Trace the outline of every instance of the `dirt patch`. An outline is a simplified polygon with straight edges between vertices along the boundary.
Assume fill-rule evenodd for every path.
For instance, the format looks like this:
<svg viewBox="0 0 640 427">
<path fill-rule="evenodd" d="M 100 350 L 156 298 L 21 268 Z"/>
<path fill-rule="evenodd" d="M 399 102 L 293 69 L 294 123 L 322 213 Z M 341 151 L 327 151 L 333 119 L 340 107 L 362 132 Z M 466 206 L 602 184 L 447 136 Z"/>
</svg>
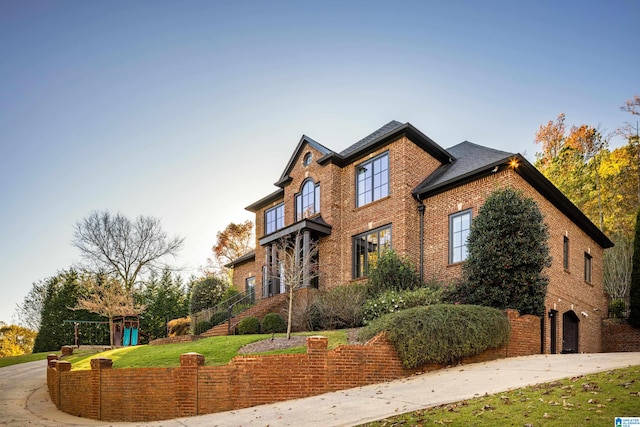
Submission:
<svg viewBox="0 0 640 427">
<path fill-rule="evenodd" d="M 302 346 L 306 345 L 307 336 L 291 336 L 290 340 L 285 337 L 278 337 L 270 338 L 252 343 L 244 346 L 237 352 L 240 354 L 252 354 L 265 352 L 269 351 L 285 349 Z M 365 344 L 358 340 L 357 336 L 360 329 L 358 328 L 346 330 L 348 344 L 352 345 Z"/>
</svg>

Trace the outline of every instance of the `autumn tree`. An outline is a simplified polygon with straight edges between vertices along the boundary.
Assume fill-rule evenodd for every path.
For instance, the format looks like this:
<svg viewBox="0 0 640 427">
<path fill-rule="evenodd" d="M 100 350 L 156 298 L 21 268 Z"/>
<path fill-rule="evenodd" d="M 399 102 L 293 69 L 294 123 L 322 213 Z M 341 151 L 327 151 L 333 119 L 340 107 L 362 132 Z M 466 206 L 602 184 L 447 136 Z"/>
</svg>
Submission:
<svg viewBox="0 0 640 427">
<path fill-rule="evenodd" d="M 629 113 L 636 117 L 636 123 L 629 122 L 625 122 L 624 126 L 618 129 L 618 133 L 625 137 L 627 139 L 629 148 L 634 153 L 637 163 L 640 163 L 640 134 L 638 122 L 637 120 L 640 115 L 640 95 L 635 95 L 632 99 L 626 100 L 624 104 L 620 108 L 621 110 Z M 640 204 L 640 167 L 637 172 L 638 179 L 637 196 Z"/>
<path fill-rule="evenodd" d="M 318 277 L 319 273 L 318 256 L 318 242 L 311 238 L 309 234 L 300 231 L 292 235 L 283 237 L 277 240 L 274 245 L 280 269 L 272 269 L 269 278 L 273 280 L 283 280 L 289 294 L 288 309 L 287 334 L 287 339 L 290 339 L 291 334 L 292 316 L 293 311 L 294 291 L 303 287 L 310 286 L 313 280 Z"/>
<path fill-rule="evenodd" d="M 639 210 L 636 217 L 635 233 L 634 238 L 634 247 L 631 280 L 629 294 L 630 299 L 629 314 L 628 320 L 629 324 L 636 328 L 640 328 L 640 210 Z"/>
<path fill-rule="evenodd" d="M 4 357 L 17 356 L 31 353 L 33 348 L 34 342 L 37 332 L 17 325 L 7 325 L 0 321 L 0 358 Z"/>
<path fill-rule="evenodd" d="M 549 121 L 546 125 L 541 125 L 535 137 L 535 142 L 542 145 L 542 152 L 536 155 L 538 159 L 544 166 L 558 156 L 564 144 L 565 134 L 565 113 L 560 113 L 557 118 L 555 124 L 553 121 Z"/>
<path fill-rule="evenodd" d="M 90 270 L 96 273 L 105 273 L 119 278 L 124 285 L 126 291 L 131 294 L 139 275 L 144 272 L 156 270 L 160 270 L 167 266 L 163 262 L 166 258 L 177 255 L 184 242 L 183 238 L 177 237 L 169 238 L 162 229 L 159 219 L 149 216 L 138 216 L 134 221 L 119 213 L 114 215 L 108 211 L 93 211 L 90 215 L 75 224 L 75 228 L 72 243 L 75 247 L 79 249 Z"/>
<path fill-rule="evenodd" d="M 249 252 L 255 248 L 254 226 L 252 221 L 248 220 L 242 223 L 231 223 L 226 226 L 224 230 L 216 233 L 216 244 L 212 247 L 213 257 L 208 259 L 208 265 L 211 271 L 207 271 L 207 273 L 225 277 L 231 282 L 231 278 L 232 270 L 224 266 Z"/>
<path fill-rule="evenodd" d="M 144 312 L 145 306 L 135 305 L 132 294 L 127 291 L 126 287 L 119 278 L 106 275 L 92 275 L 83 279 L 83 291 L 77 302 L 75 309 L 80 310 L 85 310 L 107 318 L 109 323 L 110 346 L 114 346 L 113 325 L 113 318 L 121 316 L 136 316 Z"/>
</svg>

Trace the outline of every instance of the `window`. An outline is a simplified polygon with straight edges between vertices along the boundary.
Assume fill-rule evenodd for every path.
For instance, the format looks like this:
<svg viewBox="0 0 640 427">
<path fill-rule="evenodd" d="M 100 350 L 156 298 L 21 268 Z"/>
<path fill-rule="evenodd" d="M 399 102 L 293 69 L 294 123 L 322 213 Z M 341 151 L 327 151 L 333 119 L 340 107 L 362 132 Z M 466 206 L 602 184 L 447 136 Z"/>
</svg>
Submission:
<svg viewBox="0 0 640 427">
<path fill-rule="evenodd" d="M 284 227 L 284 203 L 277 206 L 266 211 L 265 215 L 266 235 L 272 233 Z"/>
<path fill-rule="evenodd" d="M 356 167 L 357 183 L 357 206 L 360 207 L 379 199 L 383 198 L 389 195 L 389 156 L 387 152 Z"/>
<path fill-rule="evenodd" d="M 569 270 L 569 238 L 566 236 L 564 236 L 563 245 L 563 267 L 565 270 Z"/>
<path fill-rule="evenodd" d="M 449 220 L 449 263 L 451 264 L 464 261 L 467 257 L 467 240 L 469 235 L 472 217 L 472 210 L 470 209 L 465 211 L 450 215 Z"/>
<path fill-rule="evenodd" d="M 584 257 L 584 278 L 585 282 L 590 283 L 591 283 L 592 263 L 592 256 L 589 254 L 585 252 Z"/>
<path fill-rule="evenodd" d="M 319 184 L 315 184 L 311 179 L 305 181 L 302 187 L 301 192 L 296 195 L 296 221 L 298 221 L 311 216 L 319 212 L 320 208 L 320 188 Z"/>
<path fill-rule="evenodd" d="M 245 280 L 245 291 L 248 296 L 248 298 L 249 302 L 253 304 L 255 301 L 255 277 L 250 277 Z"/>
<path fill-rule="evenodd" d="M 353 277 L 358 278 L 367 276 L 371 265 L 374 265 L 380 254 L 386 250 L 391 248 L 391 225 L 390 225 L 358 235 L 353 238 Z"/>
<path fill-rule="evenodd" d="M 303 159 L 303 164 L 305 167 L 310 165 L 313 157 L 312 154 L 313 153 L 308 152 L 310 153 L 306 153 Z"/>
</svg>

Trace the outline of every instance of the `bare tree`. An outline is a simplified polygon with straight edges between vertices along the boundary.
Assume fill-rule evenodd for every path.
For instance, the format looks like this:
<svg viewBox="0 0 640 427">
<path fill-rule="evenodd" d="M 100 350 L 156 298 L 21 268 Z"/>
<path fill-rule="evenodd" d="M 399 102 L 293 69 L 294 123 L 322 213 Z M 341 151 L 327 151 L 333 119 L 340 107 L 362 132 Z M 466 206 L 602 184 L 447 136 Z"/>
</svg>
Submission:
<svg viewBox="0 0 640 427">
<path fill-rule="evenodd" d="M 97 277 L 92 275 L 82 281 L 85 288 L 85 295 L 79 298 L 77 304 L 73 309 L 80 310 L 86 310 L 108 318 L 109 322 L 110 340 L 110 345 L 114 346 L 113 327 L 113 318 L 121 316 L 136 316 L 145 311 L 145 306 L 138 306 L 134 304 L 133 297 L 129 292 L 125 292 L 125 288 L 122 282 L 115 278 L 103 275 Z"/>
<path fill-rule="evenodd" d="M 90 215 L 75 224 L 75 228 L 72 244 L 80 250 L 82 256 L 88 263 L 94 272 L 106 272 L 120 278 L 123 282 L 127 292 L 131 293 L 138 276 L 142 272 L 148 270 L 159 270 L 165 267 L 161 262 L 169 256 L 176 256 L 183 244 L 184 239 L 179 237 L 168 238 L 167 234 L 162 230 L 159 219 L 149 216 L 139 216 L 133 221 L 119 213 L 114 215 L 107 211 L 93 211 Z"/>
<path fill-rule="evenodd" d="M 318 275 L 318 242 L 310 237 L 309 232 L 299 232 L 292 235 L 283 237 L 276 241 L 274 245 L 276 251 L 279 267 L 278 275 L 271 278 L 282 280 L 288 290 L 289 294 L 287 332 L 287 339 L 290 339 L 292 320 L 294 290 L 311 285 L 311 283 Z"/>
<path fill-rule="evenodd" d="M 630 288 L 632 267 L 633 249 L 633 240 L 622 235 L 618 235 L 613 238 L 615 246 L 605 251 L 604 268 L 604 287 L 610 298 L 621 299 L 628 297 Z"/>
<path fill-rule="evenodd" d="M 38 331 L 41 323 L 41 316 L 44 304 L 47 294 L 47 285 L 43 280 L 33 283 L 32 288 L 24 298 L 22 304 L 16 304 L 16 307 L 14 315 L 14 322 L 19 325 L 34 331 Z"/>
</svg>

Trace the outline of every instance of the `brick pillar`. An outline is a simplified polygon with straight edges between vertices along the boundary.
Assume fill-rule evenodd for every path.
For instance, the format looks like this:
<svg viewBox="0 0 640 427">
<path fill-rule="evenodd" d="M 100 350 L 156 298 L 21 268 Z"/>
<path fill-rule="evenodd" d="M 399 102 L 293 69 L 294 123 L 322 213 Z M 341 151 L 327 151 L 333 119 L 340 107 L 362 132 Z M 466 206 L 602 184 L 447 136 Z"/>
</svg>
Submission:
<svg viewBox="0 0 640 427">
<path fill-rule="evenodd" d="M 309 371 L 307 387 L 308 395 L 314 395 L 324 393 L 330 390 L 329 385 L 327 383 L 327 362 L 328 356 L 327 352 L 328 344 L 328 338 L 321 336 L 312 336 L 307 338 L 307 355 L 309 366 Z"/>
<path fill-rule="evenodd" d="M 89 418 L 100 420 L 102 419 L 102 401 L 101 397 L 102 383 L 102 370 L 112 369 L 112 365 L 113 363 L 111 359 L 103 358 L 95 358 L 90 360 L 91 372 L 91 389 L 90 396 L 85 397 L 91 401 L 90 408 L 91 406 Z"/>
<path fill-rule="evenodd" d="M 176 369 L 174 389 L 176 390 L 175 395 L 175 399 L 176 417 L 191 416 L 198 415 L 198 367 L 204 366 L 205 360 L 203 355 L 192 352 L 180 355 L 180 368 Z"/>
<path fill-rule="evenodd" d="M 58 359 L 58 356 L 54 354 L 51 354 L 47 355 L 47 366 L 50 368 L 55 368 L 55 361 L 59 360 Z"/>
</svg>

